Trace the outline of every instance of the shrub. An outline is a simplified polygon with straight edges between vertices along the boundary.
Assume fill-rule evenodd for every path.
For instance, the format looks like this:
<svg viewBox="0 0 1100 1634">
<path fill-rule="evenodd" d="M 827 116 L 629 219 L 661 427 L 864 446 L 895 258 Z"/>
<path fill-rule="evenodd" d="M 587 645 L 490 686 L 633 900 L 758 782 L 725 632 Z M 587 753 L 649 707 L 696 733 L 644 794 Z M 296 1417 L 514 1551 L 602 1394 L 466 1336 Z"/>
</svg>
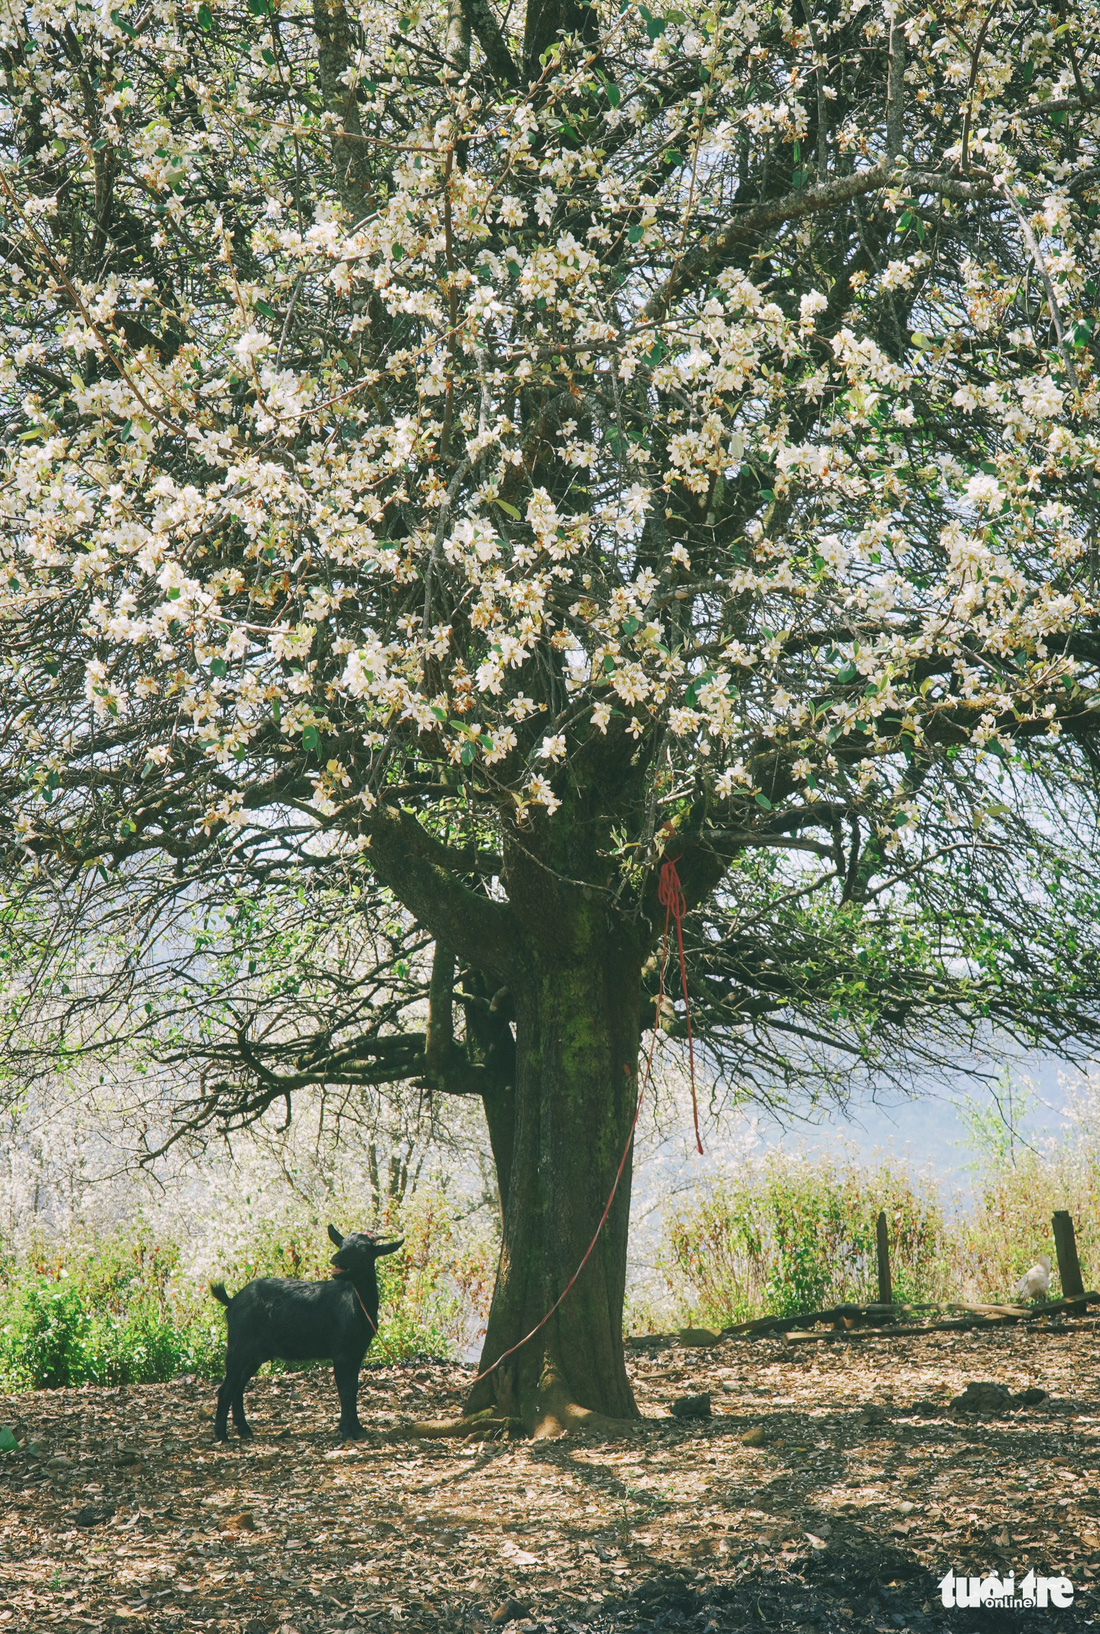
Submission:
<svg viewBox="0 0 1100 1634">
<path fill-rule="evenodd" d="M 792 1314 L 846 1301 L 865 1302 L 877 1297 L 876 1223 L 880 1208 L 887 1215 L 895 1299 L 916 1301 L 938 1297 L 945 1283 L 945 1224 L 940 1206 L 927 1190 L 886 1166 L 873 1170 L 773 1157 L 741 1179 L 718 1181 L 694 1203 L 670 1214 L 659 1259 L 678 1320 L 718 1327 L 764 1314 Z"/>
<path fill-rule="evenodd" d="M 8 1389 L 161 1382 L 183 1373 L 220 1378 L 225 1346 L 225 1318 L 210 1298 L 206 1282 L 184 1272 L 180 1244 L 136 1234 L 79 1237 L 65 1243 L 31 1242 L 21 1264 L 10 1261 L 0 1269 L 0 1385 Z M 472 1230 L 441 1191 L 419 1190 L 387 1229 L 406 1236 L 406 1252 L 380 1263 L 382 1291 L 381 1330 L 368 1359 L 386 1363 L 424 1354 L 447 1358 L 466 1348 L 486 1314 L 495 1250 L 491 1232 Z M 257 1275 L 327 1278 L 331 1251 L 322 1221 L 304 1216 L 275 1224 L 261 1221 L 228 1264 L 219 1268 L 232 1292 Z"/>
<path fill-rule="evenodd" d="M 17 1388 L 54 1388 L 82 1382 L 82 1355 L 89 1322 L 78 1288 L 70 1284 L 58 1285 L 36 1278 L 13 1290 L 0 1333 L 0 1352 L 5 1382 Z"/>
<path fill-rule="evenodd" d="M 1066 1209 L 1072 1214 L 1080 1263 L 1087 1287 L 1092 1287 L 1100 1265 L 1100 1170 L 1094 1153 L 1076 1144 L 1047 1154 L 1028 1153 L 1011 1165 L 998 1166 L 982 1183 L 973 1210 L 960 1220 L 954 1251 L 958 1282 L 976 1299 L 998 1301 L 1013 1297 L 1017 1280 L 1042 1252 L 1052 1259 L 1051 1298 L 1060 1296 L 1051 1219 L 1055 1210 Z"/>
</svg>

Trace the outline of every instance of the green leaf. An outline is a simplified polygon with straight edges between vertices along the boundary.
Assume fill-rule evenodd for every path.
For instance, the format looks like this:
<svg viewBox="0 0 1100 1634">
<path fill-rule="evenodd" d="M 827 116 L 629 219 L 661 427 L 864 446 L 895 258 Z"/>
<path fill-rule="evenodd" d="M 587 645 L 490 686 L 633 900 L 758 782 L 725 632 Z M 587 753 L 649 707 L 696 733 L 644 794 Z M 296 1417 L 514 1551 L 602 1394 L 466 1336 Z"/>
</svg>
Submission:
<svg viewBox="0 0 1100 1634">
<path fill-rule="evenodd" d="M 18 1446 L 18 1442 L 10 1427 L 6 1426 L 0 1426 L 0 1451 L 4 1452 L 16 1450 Z"/>
<path fill-rule="evenodd" d="M 208 5 L 204 4 L 200 4 L 197 13 L 197 20 L 200 27 L 204 32 L 210 32 L 213 25 L 213 21 L 212 14 Z"/>
<path fill-rule="evenodd" d="M 272 320 L 279 321 L 279 315 L 274 308 L 265 301 L 258 298 L 255 302 L 255 309 Z"/>
<path fill-rule="evenodd" d="M 319 748 L 320 740 L 320 735 L 316 726 L 309 723 L 303 730 L 302 738 L 303 746 L 307 752 L 313 752 Z"/>
<path fill-rule="evenodd" d="M 521 514 L 517 508 L 509 503 L 498 498 L 494 501 L 503 512 L 514 520 L 519 521 L 521 518 Z"/>
<path fill-rule="evenodd" d="M 640 224 L 635 224 L 628 230 L 627 237 L 629 242 L 636 245 L 642 238 L 644 234 L 644 227 Z"/>
<path fill-rule="evenodd" d="M 167 591 L 167 599 L 170 601 L 176 601 L 180 599 L 181 593 L 180 589 L 177 587 L 173 587 Z"/>
<path fill-rule="evenodd" d="M 847 685 L 857 679 L 859 673 L 856 665 L 849 661 L 837 672 L 837 680 L 840 685 Z"/>
<path fill-rule="evenodd" d="M 128 439 L 133 428 L 133 421 L 128 418 L 120 429 L 119 436 L 119 441 L 124 442 Z"/>
<path fill-rule="evenodd" d="M 606 88 L 606 93 L 609 106 L 613 109 L 618 107 L 621 101 L 621 92 L 617 85 L 608 84 Z"/>
<path fill-rule="evenodd" d="M 460 752 L 460 761 L 463 766 L 468 766 L 472 763 L 476 756 L 477 748 L 476 744 L 469 742 L 465 744 Z"/>
<path fill-rule="evenodd" d="M 252 15 L 259 17 L 270 15 L 271 9 L 270 0 L 247 0 L 248 9 Z"/>
<path fill-rule="evenodd" d="M 768 798 L 761 792 L 757 792 L 754 797 L 757 805 L 762 809 L 766 811 L 771 811 L 774 809 L 772 804 Z"/>
<path fill-rule="evenodd" d="M 135 38 L 136 31 L 122 16 L 120 12 L 116 9 L 111 11 L 110 15 L 113 22 L 130 38 Z"/>
<path fill-rule="evenodd" d="M 220 657 L 212 659 L 210 667 L 212 675 L 216 677 L 224 677 L 227 671 L 226 659 Z"/>
<path fill-rule="evenodd" d="M 641 621 L 632 615 L 625 619 L 622 626 L 623 634 L 628 637 L 633 636 L 641 626 Z"/>
<path fill-rule="evenodd" d="M 898 218 L 897 225 L 898 232 L 904 232 L 912 225 L 914 217 L 912 211 L 908 209 Z"/>
<path fill-rule="evenodd" d="M 391 251 L 391 258 L 395 261 L 403 260 L 405 253 L 403 246 L 396 241 L 392 246 Z"/>
</svg>

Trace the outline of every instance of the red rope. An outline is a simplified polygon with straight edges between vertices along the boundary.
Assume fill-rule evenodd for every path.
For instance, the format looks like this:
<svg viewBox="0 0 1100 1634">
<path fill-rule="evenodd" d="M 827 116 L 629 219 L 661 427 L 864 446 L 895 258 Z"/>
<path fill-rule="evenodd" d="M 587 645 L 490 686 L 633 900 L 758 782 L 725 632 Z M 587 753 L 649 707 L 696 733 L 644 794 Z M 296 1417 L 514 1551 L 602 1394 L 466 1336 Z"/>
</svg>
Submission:
<svg viewBox="0 0 1100 1634">
<path fill-rule="evenodd" d="M 701 1156 L 704 1151 L 701 1139 L 696 1087 L 693 1037 L 682 930 L 682 919 L 686 909 L 686 902 L 674 860 L 668 860 L 663 864 L 658 890 L 659 902 L 666 907 L 666 920 L 664 936 L 666 960 L 670 918 L 675 916 L 680 966 L 682 990 L 685 1004 L 694 1127 L 697 1151 Z"/>
<path fill-rule="evenodd" d="M 627 1160 L 641 1108 L 645 1085 L 643 1079 L 639 1092 L 630 1129 L 610 1194 L 591 1241 L 577 1269 L 554 1304 L 534 1328 L 519 1341 L 503 1353 L 486 1369 L 470 1381 L 471 1386 L 486 1378 L 507 1358 L 523 1346 L 543 1328 L 561 1305 L 578 1279 L 593 1251 L 610 1211 Z"/>
<path fill-rule="evenodd" d="M 633 1118 L 611 1191 L 593 1236 L 577 1269 L 554 1304 L 534 1328 L 470 1381 L 471 1387 L 487 1378 L 502 1362 L 521 1348 L 541 1330 L 560 1307 L 576 1282 L 592 1254 L 610 1211 L 634 1137 L 646 1087 L 650 1081 L 656 1041 L 662 1011 L 668 955 L 670 918 L 674 913 L 676 921 L 682 984 L 687 1016 L 694 1121 L 698 1153 L 704 1153 L 699 1128 L 695 1081 L 693 1045 L 681 924 L 686 904 L 674 861 L 667 861 L 662 868 L 658 891 L 659 902 L 667 908 L 657 1002 L 645 1071 L 641 1078 Z"/>
<path fill-rule="evenodd" d="M 357 1287 L 352 1283 L 357 1299 L 375 1335 L 378 1335 L 378 1327 L 376 1322 L 372 1317 L 361 1296 Z"/>
</svg>

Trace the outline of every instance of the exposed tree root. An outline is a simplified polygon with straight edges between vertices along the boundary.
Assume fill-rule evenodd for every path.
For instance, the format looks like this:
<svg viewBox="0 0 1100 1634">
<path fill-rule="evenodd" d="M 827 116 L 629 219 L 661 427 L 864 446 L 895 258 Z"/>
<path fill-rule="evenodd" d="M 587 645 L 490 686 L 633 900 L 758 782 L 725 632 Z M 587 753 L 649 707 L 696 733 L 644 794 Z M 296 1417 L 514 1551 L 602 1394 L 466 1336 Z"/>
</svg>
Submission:
<svg viewBox="0 0 1100 1634">
<path fill-rule="evenodd" d="M 502 1397 L 495 1405 L 468 1412 L 457 1418 L 426 1421 L 411 1427 L 408 1433 L 419 1439 L 449 1438 L 464 1439 L 489 1439 L 527 1437 L 538 1440 L 581 1434 L 604 1436 L 621 1436 L 636 1433 L 641 1424 L 641 1419 L 611 1416 L 583 1406 L 575 1401 L 559 1369 L 547 1358 L 536 1388 L 524 1392 L 520 1400 L 514 1398 L 515 1375 L 508 1375 L 496 1381 Z"/>
<path fill-rule="evenodd" d="M 506 1436 L 513 1438 L 525 1437 L 530 1433 L 521 1420 L 502 1415 L 495 1409 L 485 1409 L 480 1412 L 464 1415 L 458 1418 L 423 1421 L 410 1427 L 406 1433 L 418 1439 L 496 1439 Z"/>
<path fill-rule="evenodd" d="M 416 1439 L 453 1439 L 486 1440 L 509 1438 L 550 1439 L 570 1434 L 617 1436 L 637 1434 L 645 1420 L 612 1418 L 571 1402 L 552 1412 L 546 1411 L 533 1423 L 496 1413 L 491 1409 L 457 1418 L 421 1421 L 402 1432 Z"/>
<path fill-rule="evenodd" d="M 638 1420 L 614 1417 L 583 1407 L 573 1400 L 569 1389 L 556 1366 L 547 1360 L 529 1410 L 522 1414 L 533 1439 L 539 1440 L 579 1433 L 603 1435 L 620 1435 L 637 1430 Z"/>
</svg>

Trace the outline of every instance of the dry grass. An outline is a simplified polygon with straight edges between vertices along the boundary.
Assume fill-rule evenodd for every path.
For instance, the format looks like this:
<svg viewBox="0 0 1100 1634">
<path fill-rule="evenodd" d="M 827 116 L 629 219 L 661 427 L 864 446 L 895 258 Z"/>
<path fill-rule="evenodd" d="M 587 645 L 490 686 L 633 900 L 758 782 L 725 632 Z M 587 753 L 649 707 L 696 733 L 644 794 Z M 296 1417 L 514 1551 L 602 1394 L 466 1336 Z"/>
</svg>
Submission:
<svg viewBox="0 0 1100 1634">
<path fill-rule="evenodd" d="M 211 1387 L 200 1383 L 46 1392 L 0 1399 L 0 1419 L 41 1444 L 45 1459 L 14 1452 L 0 1459 L 0 1628 L 58 1634 L 114 1627 L 159 1631 L 294 1629 L 300 1634 L 382 1628 L 471 1631 L 513 1614 L 521 1628 L 699 1630 L 926 1630 L 1028 1627 L 1076 1631 L 1092 1622 L 1092 1570 L 1100 1568 L 1100 1416 L 1095 1322 L 1067 1331 L 1021 1331 L 788 1347 L 782 1340 L 729 1341 L 707 1352 L 667 1348 L 631 1360 L 644 1422 L 620 1440 L 422 1444 L 403 1437 L 402 1425 L 456 1410 L 466 1374 L 446 1366 L 376 1369 L 365 1374 L 360 1409 L 371 1439 L 351 1449 L 335 1444 L 336 1399 L 327 1370 L 260 1380 L 249 1394 L 256 1441 L 219 1447 L 211 1441 Z M 980 1616 L 942 1610 L 933 1583 L 947 1569 L 1030 1568 L 1069 1575 L 1078 1590 L 1071 1610 Z M 1030 1412 L 980 1422 L 908 1411 L 922 1397 L 943 1404 L 973 1378 L 1046 1388 L 1052 1399 Z M 665 1416 L 675 1396 L 711 1390 L 716 1416 L 694 1425 Z M 112 1518 L 78 1529 L 72 1517 L 86 1504 L 114 1509 Z"/>
</svg>

